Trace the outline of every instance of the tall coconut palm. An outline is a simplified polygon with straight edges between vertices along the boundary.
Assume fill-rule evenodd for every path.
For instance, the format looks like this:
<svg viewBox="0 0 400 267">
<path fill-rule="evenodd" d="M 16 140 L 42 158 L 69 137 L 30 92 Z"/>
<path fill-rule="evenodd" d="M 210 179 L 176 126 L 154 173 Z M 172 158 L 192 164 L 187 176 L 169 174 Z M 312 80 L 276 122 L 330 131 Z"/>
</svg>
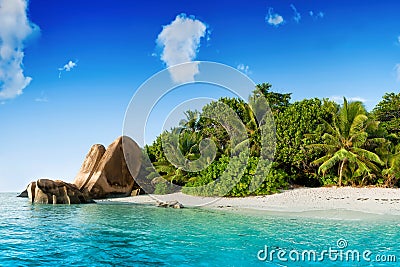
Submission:
<svg viewBox="0 0 400 267">
<path fill-rule="evenodd" d="M 370 120 L 367 116 L 367 112 L 361 102 L 347 102 L 345 97 L 343 105 L 338 112 L 333 114 L 333 121 L 331 125 L 325 121 L 323 123 L 325 131 L 322 144 L 315 144 L 307 146 L 313 149 L 322 149 L 326 155 L 311 163 L 315 165 L 320 165 L 318 172 L 324 175 L 332 168 L 337 166 L 339 178 L 338 185 L 341 186 L 343 177 L 345 170 L 351 173 L 353 177 L 371 177 L 376 173 L 380 173 L 379 166 L 384 164 L 378 155 L 370 150 L 371 144 L 379 141 L 379 138 L 372 138 L 369 134 L 370 130 L 378 127 L 378 122 Z"/>
</svg>

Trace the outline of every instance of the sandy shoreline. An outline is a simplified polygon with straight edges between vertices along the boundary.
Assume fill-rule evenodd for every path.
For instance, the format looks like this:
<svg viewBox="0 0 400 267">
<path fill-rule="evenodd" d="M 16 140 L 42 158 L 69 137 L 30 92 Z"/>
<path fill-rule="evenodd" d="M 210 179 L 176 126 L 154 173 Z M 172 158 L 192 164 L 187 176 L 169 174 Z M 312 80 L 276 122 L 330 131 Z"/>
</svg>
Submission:
<svg viewBox="0 0 400 267">
<path fill-rule="evenodd" d="M 367 213 L 381 215 L 400 215 L 400 189 L 374 188 L 331 187 L 329 188 L 303 188 L 291 190 L 287 190 L 281 193 L 267 196 L 256 196 L 240 198 L 220 198 L 202 197 L 186 195 L 182 193 L 177 193 L 165 195 L 143 195 L 132 197 L 110 199 L 99 201 L 99 203 L 121 203 L 144 204 L 154 205 L 159 201 L 178 201 L 186 207 L 199 207 L 223 209 L 250 210 L 276 212 L 297 213 L 318 212 L 322 214 L 325 211 L 349 211 Z"/>
</svg>

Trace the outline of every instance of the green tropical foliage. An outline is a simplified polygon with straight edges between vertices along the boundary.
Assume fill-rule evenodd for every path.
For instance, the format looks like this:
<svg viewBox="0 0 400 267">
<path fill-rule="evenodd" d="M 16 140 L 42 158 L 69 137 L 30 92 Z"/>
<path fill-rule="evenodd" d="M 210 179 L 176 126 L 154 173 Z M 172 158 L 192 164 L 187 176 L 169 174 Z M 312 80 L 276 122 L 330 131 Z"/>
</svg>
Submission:
<svg viewBox="0 0 400 267">
<path fill-rule="evenodd" d="M 393 187 L 399 185 L 400 177 L 400 144 L 394 145 L 395 144 L 387 140 L 386 145 L 381 147 L 378 151 L 384 163 L 384 168 L 382 172 L 382 177 L 380 183 L 387 187 Z"/>
<path fill-rule="evenodd" d="M 374 119 L 381 122 L 381 127 L 385 130 L 392 140 L 396 140 L 397 144 L 399 139 L 398 137 L 400 133 L 400 93 L 397 94 L 393 93 L 388 93 L 383 96 L 383 100 L 377 104 L 372 113 Z"/>
<path fill-rule="evenodd" d="M 333 119 L 331 124 L 325 121 L 323 123 L 324 127 L 323 142 L 319 144 L 312 144 L 307 147 L 317 149 L 323 150 L 324 155 L 311 163 L 319 166 L 318 172 L 326 175 L 333 167 L 337 168 L 338 176 L 338 185 L 342 186 L 343 177 L 347 178 L 345 182 L 353 182 L 353 184 L 364 184 L 366 178 L 373 179 L 376 175 L 380 173 L 380 167 L 384 164 L 378 155 L 369 149 L 372 144 L 384 141 L 378 138 L 371 138 L 371 133 L 377 130 L 378 124 L 377 122 L 368 118 L 367 113 L 361 102 L 354 102 L 348 103 L 345 97 L 343 105 L 337 112 L 333 114 Z"/>
<path fill-rule="evenodd" d="M 398 186 L 398 184 L 400 180 L 400 148 L 398 144 L 394 153 L 389 155 L 387 162 L 386 167 L 383 171 L 383 174 L 386 179 L 385 180 L 385 186 L 389 187 Z"/>
<path fill-rule="evenodd" d="M 322 143 L 323 128 L 321 125 L 322 121 L 332 122 L 332 112 L 336 109 L 336 105 L 332 102 L 327 100 L 316 99 L 307 99 L 293 103 L 282 112 L 275 116 L 276 129 L 278 138 L 277 147 L 277 152 L 275 156 L 275 160 L 284 171 L 290 175 L 293 182 L 309 185 L 318 185 L 319 182 L 316 176 L 317 168 L 310 163 L 316 158 L 322 156 L 321 152 L 315 151 L 307 151 L 305 146 L 315 143 Z M 305 138 L 309 133 L 314 133 L 313 138 Z"/>
<path fill-rule="evenodd" d="M 204 196 L 215 195 L 240 196 L 270 194 L 278 192 L 290 186 L 318 186 L 330 184 L 345 185 L 372 185 L 393 187 L 399 185 L 400 177 L 400 146 L 398 137 L 400 132 L 400 94 L 386 94 L 370 115 L 361 102 L 349 102 L 345 99 L 341 106 L 327 99 L 308 99 L 291 102 L 291 94 L 272 92 L 270 84 L 264 83 L 257 86 L 248 103 L 240 99 L 225 97 L 204 106 L 201 111 L 186 111 L 184 120 L 175 128 L 161 134 L 152 144 L 144 148 L 150 161 L 140 172 L 148 184 L 152 184 L 157 193 L 169 193 L 176 189 L 173 184 L 183 186 L 182 192 Z M 265 102 L 265 98 L 268 101 L 272 116 L 265 116 Z"/>
</svg>

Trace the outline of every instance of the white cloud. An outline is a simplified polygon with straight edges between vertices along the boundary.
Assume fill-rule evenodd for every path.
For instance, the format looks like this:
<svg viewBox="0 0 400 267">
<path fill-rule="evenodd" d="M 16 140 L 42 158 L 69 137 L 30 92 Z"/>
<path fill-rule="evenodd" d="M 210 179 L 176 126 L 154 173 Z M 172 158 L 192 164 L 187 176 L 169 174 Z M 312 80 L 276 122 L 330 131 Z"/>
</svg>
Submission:
<svg viewBox="0 0 400 267">
<path fill-rule="evenodd" d="M 353 97 L 345 98 L 349 101 L 363 102 L 364 103 L 368 101 L 367 99 L 361 97 L 355 96 L 357 97 Z"/>
<path fill-rule="evenodd" d="M 74 62 L 70 60 L 70 61 L 61 68 L 58 68 L 59 72 L 59 78 L 61 78 L 61 74 L 64 70 L 65 71 L 69 72 L 70 71 L 77 66 L 77 62 Z"/>
<path fill-rule="evenodd" d="M 273 13 L 273 8 L 269 8 L 268 10 L 268 14 L 266 15 L 265 19 L 267 23 L 276 27 L 277 27 L 285 22 L 282 16 L 276 13 Z"/>
<path fill-rule="evenodd" d="M 397 38 L 397 42 L 400 46 L 400 36 L 398 36 Z"/>
<path fill-rule="evenodd" d="M 188 17 L 184 14 L 180 14 L 168 25 L 163 26 L 163 29 L 157 39 L 157 44 L 162 48 L 161 59 L 166 65 L 168 67 L 187 62 L 191 62 L 196 58 L 200 45 L 201 38 L 205 37 L 207 32 L 207 25 L 194 17 Z M 194 77 L 198 72 L 199 74 L 198 63 L 183 65 L 183 67 L 177 67 L 170 70 L 171 78 L 177 83 L 194 81 Z"/>
<path fill-rule="evenodd" d="M 35 98 L 35 102 L 48 102 L 48 98 L 47 97 L 44 93 L 44 91 L 42 91 L 40 97 Z"/>
<path fill-rule="evenodd" d="M 296 7 L 292 4 L 290 6 L 292 9 L 294 13 L 293 20 L 297 23 L 299 23 L 301 19 L 301 14 L 298 12 Z"/>
<path fill-rule="evenodd" d="M 28 20 L 27 13 L 27 0 L 0 0 L 0 99 L 11 99 L 22 94 L 24 89 L 28 86 L 32 79 L 31 77 L 25 77 L 23 71 L 22 64 L 24 56 L 24 41 L 35 32 L 39 32 L 39 27 Z"/>
<path fill-rule="evenodd" d="M 309 11 L 309 15 L 313 18 L 316 19 L 320 19 L 324 18 L 325 14 L 326 13 L 324 13 L 321 11 L 320 11 L 316 13 L 313 12 L 315 11 Z"/>
<path fill-rule="evenodd" d="M 250 69 L 248 65 L 245 65 L 241 63 L 241 65 L 240 63 L 237 67 L 238 70 L 246 74 L 247 75 L 251 74 L 251 73 Z"/>
<path fill-rule="evenodd" d="M 39 97 L 34 99 L 36 100 L 34 101 L 39 102 L 48 102 L 48 98 L 46 97 Z"/>
<path fill-rule="evenodd" d="M 206 37 L 207 42 L 209 42 L 211 39 L 211 31 L 212 30 L 208 29 L 207 28 Z"/>
<path fill-rule="evenodd" d="M 397 64 L 396 64 L 394 68 L 397 81 L 399 81 L 400 83 L 400 63 L 399 63 Z"/>
<path fill-rule="evenodd" d="M 354 102 L 360 102 L 364 103 L 369 101 L 368 100 L 364 98 L 357 96 L 353 97 L 346 97 L 347 101 Z M 343 103 L 343 96 L 332 96 L 328 98 L 331 99 L 331 100 L 340 104 Z"/>
</svg>

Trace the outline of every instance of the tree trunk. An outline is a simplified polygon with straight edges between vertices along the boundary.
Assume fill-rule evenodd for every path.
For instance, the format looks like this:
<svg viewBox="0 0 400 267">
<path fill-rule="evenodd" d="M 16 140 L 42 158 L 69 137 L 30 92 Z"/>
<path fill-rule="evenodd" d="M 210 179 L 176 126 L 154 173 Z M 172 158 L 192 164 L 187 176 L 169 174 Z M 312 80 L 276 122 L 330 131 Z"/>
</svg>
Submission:
<svg viewBox="0 0 400 267">
<path fill-rule="evenodd" d="M 342 178 L 343 170 L 346 159 L 344 159 L 341 164 L 339 172 L 339 180 L 338 182 L 339 186 L 342 186 Z"/>
</svg>

